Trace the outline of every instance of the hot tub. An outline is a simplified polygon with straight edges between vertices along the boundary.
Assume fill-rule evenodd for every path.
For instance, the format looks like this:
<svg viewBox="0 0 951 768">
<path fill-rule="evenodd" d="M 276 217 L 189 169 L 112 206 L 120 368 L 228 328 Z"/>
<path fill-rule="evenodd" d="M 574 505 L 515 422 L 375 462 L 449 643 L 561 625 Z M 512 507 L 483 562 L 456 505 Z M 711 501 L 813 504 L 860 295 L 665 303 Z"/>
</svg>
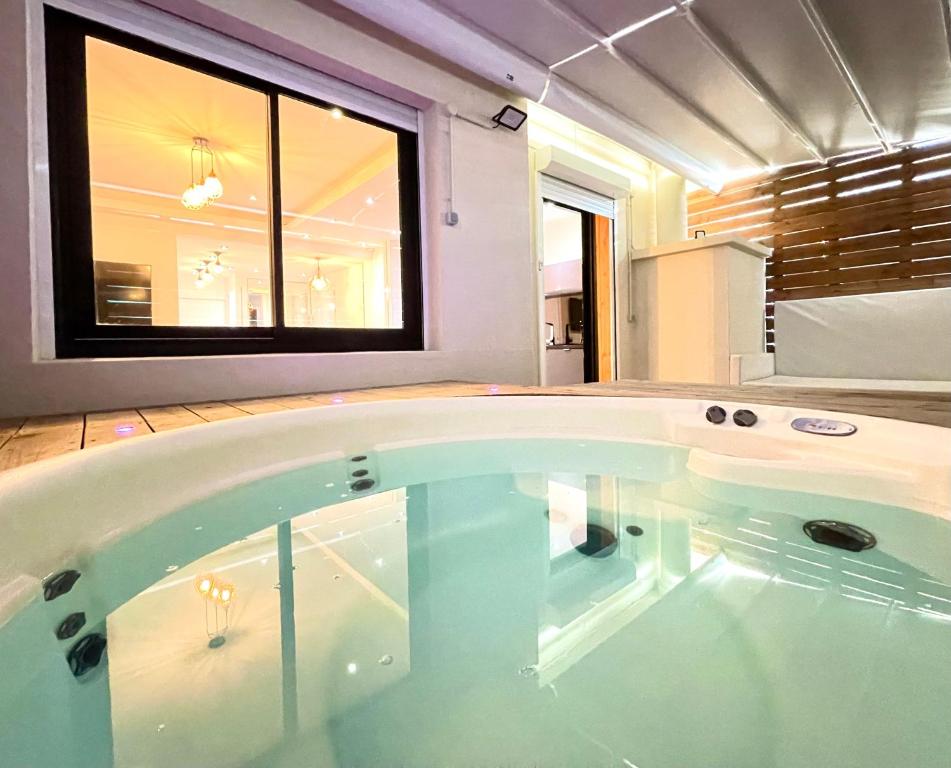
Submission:
<svg viewBox="0 0 951 768">
<path fill-rule="evenodd" d="M 946 767 L 951 760 L 947 713 L 951 707 L 951 442 L 947 429 L 873 418 L 776 407 L 684 400 L 521 396 L 371 403 L 281 413 L 184 429 L 69 456 L 0 475 L 0 755 L 3 766 L 497 766 L 852 766 L 882 764 Z M 739 427 L 731 417 L 739 410 L 755 411 L 755 425 Z M 790 428 L 796 418 L 819 420 L 816 434 Z M 704 415 L 717 404 L 727 419 L 714 425 Z M 832 421 L 856 426 L 853 434 L 838 434 Z"/>
</svg>

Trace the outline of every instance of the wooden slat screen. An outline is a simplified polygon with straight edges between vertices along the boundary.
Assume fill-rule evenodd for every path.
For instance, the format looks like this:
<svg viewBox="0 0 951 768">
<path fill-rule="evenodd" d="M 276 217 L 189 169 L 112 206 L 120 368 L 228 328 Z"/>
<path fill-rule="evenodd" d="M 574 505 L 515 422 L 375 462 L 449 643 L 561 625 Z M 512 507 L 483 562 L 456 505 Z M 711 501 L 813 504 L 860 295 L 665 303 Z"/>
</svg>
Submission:
<svg viewBox="0 0 951 768">
<path fill-rule="evenodd" d="M 772 247 L 773 257 L 767 261 L 767 290 L 766 317 L 768 349 L 773 350 L 773 303 L 785 300 L 951 286 L 951 143 L 912 146 L 887 155 L 872 153 L 847 155 L 822 164 L 796 165 L 770 174 L 729 184 L 717 196 L 701 189 L 688 196 L 689 236 L 702 229 L 707 235 L 732 233 Z"/>
</svg>

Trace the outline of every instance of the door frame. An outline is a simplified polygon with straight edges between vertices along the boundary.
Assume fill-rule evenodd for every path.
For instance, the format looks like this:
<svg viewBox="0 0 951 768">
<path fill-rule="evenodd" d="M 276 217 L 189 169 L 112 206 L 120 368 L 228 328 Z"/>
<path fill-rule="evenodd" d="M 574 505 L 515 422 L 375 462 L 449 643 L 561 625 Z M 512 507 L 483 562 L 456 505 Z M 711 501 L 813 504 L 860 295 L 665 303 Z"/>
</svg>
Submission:
<svg viewBox="0 0 951 768">
<path fill-rule="evenodd" d="M 619 337 L 618 253 L 627 251 L 626 245 L 622 248 L 618 240 L 618 217 L 626 214 L 630 192 L 630 181 L 605 169 L 590 167 L 588 173 L 559 173 L 566 160 L 575 160 L 569 153 L 557 150 L 561 161 L 553 166 L 551 162 L 552 147 L 533 147 L 530 153 L 533 247 L 532 269 L 534 285 L 534 306 L 537 328 L 535 339 L 535 363 L 538 385 L 548 385 L 544 276 L 544 205 L 545 201 L 579 212 L 592 217 L 600 216 L 610 222 L 609 235 L 606 242 L 610 249 L 610 267 L 608 271 L 607 286 L 602 285 L 600 290 L 607 291 L 610 299 L 606 315 L 609 331 L 607 335 L 611 353 L 610 380 L 617 379 L 620 351 L 618 347 Z M 614 216 L 596 213 L 545 195 L 541 176 L 546 176 L 585 193 L 614 202 Z M 585 381 L 597 381 L 598 362 L 598 350 L 595 343 L 592 354 L 586 354 Z M 594 226 L 585 240 L 592 256 L 593 251 Z M 592 293 L 592 302 L 597 302 L 597 285 Z M 627 230 L 622 221 L 621 231 L 626 240 Z M 588 325 L 595 321 L 593 317 L 585 320 Z M 594 258 L 588 260 L 595 269 Z M 589 276 L 593 283 L 598 281 Z"/>
<path fill-rule="evenodd" d="M 603 218 L 610 223 L 610 218 L 552 199 L 541 196 L 542 207 L 548 203 L 581 215 L 581 259 L 583 310 L 583 383 L 592 383 L 616 378 L 616 363 L 612 362 L 610 379 L 601 379 L 599 347 L 602 342 L 599 324 L 600 316 L 598 310 L 598 300 L 604 290 L 613 298 L 606 312 L 609 344 L 615 344 L 613 282 L 610 278 L 614 270 L 614 248 L 613 237 L 609 237 L 607 243 L 611 250 L 607 285 L 602 285 L 598 275 L 596 219 Z M 544 290 L 544 206 L 540 223 L 541 251 L 539 288 L 542 313 L 541 355 L 545 355 L 547 347 L 544 334 L 544 304 L 546 297 Z M 616 353 L 611 359 L 616 362 Z"/>
</svg>

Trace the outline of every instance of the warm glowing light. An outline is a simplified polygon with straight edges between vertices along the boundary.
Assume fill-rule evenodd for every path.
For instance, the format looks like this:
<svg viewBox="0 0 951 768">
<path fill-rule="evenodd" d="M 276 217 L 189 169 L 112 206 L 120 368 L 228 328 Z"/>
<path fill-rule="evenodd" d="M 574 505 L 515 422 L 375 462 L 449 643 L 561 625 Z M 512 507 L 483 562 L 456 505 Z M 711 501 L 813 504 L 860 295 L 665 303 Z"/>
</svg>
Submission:
<svg viewBox="0 0 951 768">
<path fill-rule="evenodd" d="M 196 588 L 199 593 L 203 595 L 207 595 L 213 587 L 213 579 L 209 576 L 200 576 L 196 581 Z"/>
<path fill-rule="evenodd" d="M 343 118 L 343 113 L 341 109 L 334 107 L 330 112 L 331 117 L 336 120 Z"/>
<path fill-rule="evenodd" d="M 311 286 L 314 290 L 321 291 L 326 290 L 329 285 L 329 283 L 326 278 L 315 274 L 311 281 Z"/>
<path fill-rule="evenodd" d="M 365 201 L 367 206 L 371 206 L 375 204 L 375 199 L 372 197 L 367 197 Z"/>
<path fill-rule="evenodd" d="M 347 672 L 352 675 L 357 673 L 358 669 L 358 665 L 353 662 L 347 663 Z"/>
<path fill-rule="evenodd" d="M 234 590 L 233 586 L 229 585 L 223 585 L 221 588 L 220 597 L 220 601 L 224 606 L 230 603 L 232 599 L 234 594 Z"/>
<path fill-rule="evenodd" d="M 193 184 L 188 187 L 184 192 L 181 199 L 183 206 L 190 210 L 197 210 L 202 208 L 209 202 L 204 188 Z"/>
<path fill-rule="evenodd" d="M 202 185 L 205 194 L 208 200 L 215 200 L 221 197 L 223 193 L 223 186 L 213 169 L 205 179 Z"/>
<path fill-rule="evenodd" d="M 210 593 L 211 599 L 218 600 L 220 596 L 220 588 L 216 585 L 212 585 Z"/>
<path fill-rule="evenodd" d="M 190 155 L 191 184 L 184 192 L 181 199 L 182 205 L 191 210 L 197 210 L 203 208 L 222 196 L 224 187 L 215 172 L 215 159 L 214 154 L 208 145 L 208 140 L 202 137 L 194 137 Z M 210 162 L 210 170 L 206 177 L 205 168 L 206 157 Z M 196 178 L 200 180 L 196 185 Z"/>
</svg>

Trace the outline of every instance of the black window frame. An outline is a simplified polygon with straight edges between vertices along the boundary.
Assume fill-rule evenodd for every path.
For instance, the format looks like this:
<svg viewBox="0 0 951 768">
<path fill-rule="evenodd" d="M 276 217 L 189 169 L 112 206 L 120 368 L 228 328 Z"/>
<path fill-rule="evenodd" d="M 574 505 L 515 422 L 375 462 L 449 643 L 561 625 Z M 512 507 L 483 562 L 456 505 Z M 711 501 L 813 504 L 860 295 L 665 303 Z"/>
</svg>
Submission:
<svg viewBox="0 0 951 768">
<path fill-rule="evenodd" d="M 56 358 L 194 356 L 413 350 L 423 350 L 423 317 L 418 140 L 417 133 L 343 108 L 347 117 L 393 132 L 397 139 L 399 189 L 402 328 L 320 328 L 284 326 L 283 252 L 280 195 L 279 99 L 282 95 L 326 110 L 339 106 L 290 89 L 46 5 L 44 10 L 46 51 L 47 107 L 55 340 Z M 99 325 L 96 321 L 86 86 L 85 41 L 89 36 L 261 92 L 268 97 L 268 168 L 271 215 L 269 225 L 273 325 L 268 327 L 226 327 Z"/>
</svg>

